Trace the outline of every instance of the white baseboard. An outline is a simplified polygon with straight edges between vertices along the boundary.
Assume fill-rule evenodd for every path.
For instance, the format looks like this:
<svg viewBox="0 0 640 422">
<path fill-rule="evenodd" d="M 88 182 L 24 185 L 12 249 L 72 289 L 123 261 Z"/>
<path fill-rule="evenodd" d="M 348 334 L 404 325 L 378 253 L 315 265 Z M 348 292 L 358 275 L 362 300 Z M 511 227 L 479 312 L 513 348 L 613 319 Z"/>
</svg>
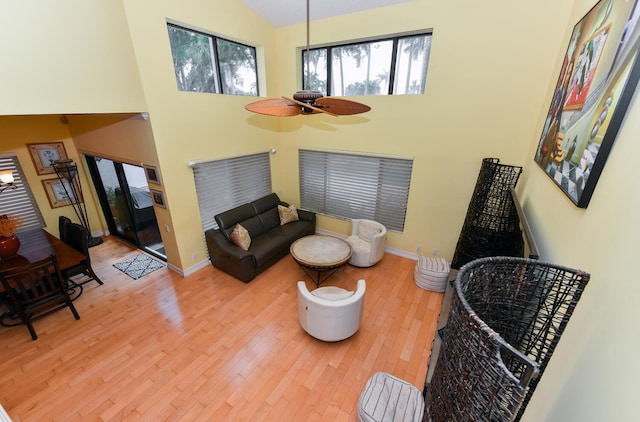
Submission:
<svg viewBox="0 0 640 422">
<path fill-rule="evenodd" d="M 93 231 L 91 232 L 91 236 L 95 238 L 104 236 L 108 236 L 110 234 L 108 230 L 106 231 Z"/>
<path fill-rule="evenodd" d="M 179 274 L 184 277 L 186 277 L 211 264 L 209 259 L 208 259 L 199 262 L 191 266 L 184 270 L 181 269 L 169 263 L 167 264 L 167 268 Z"/>
</svg>

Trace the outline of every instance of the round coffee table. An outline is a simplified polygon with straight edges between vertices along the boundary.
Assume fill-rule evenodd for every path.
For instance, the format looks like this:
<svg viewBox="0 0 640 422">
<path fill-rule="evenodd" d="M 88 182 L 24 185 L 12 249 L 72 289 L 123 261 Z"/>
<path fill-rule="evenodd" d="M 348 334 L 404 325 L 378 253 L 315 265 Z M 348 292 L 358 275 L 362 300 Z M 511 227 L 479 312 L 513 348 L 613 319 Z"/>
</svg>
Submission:
<svg viewBox="0 0 640 422">
<path fill-rule="evenodd" d="M 290 252 L 293 258 L 303 270 L 318 286 L 325 281 L 341 267 L 347 263 L 351 257 L 352 253 L 350 245 L 345 241 L 336 237 L 321 235 L 309 235 L 297 240 L 291 245 Z M 308 271 L 316 271 L 316 278 L 311 275 Z M 325 277 L 321 278 L 324 273 Z"/>
</svg>

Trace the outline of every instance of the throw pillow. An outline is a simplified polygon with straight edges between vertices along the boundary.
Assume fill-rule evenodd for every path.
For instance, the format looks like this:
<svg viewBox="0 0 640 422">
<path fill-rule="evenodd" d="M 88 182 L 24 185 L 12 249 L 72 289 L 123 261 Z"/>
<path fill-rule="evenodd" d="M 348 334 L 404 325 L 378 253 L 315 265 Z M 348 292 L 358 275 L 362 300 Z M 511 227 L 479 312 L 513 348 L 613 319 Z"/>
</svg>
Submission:
<svg viewBox="0 0 640 422">
<path fill-rule="evenodd" d="M 294 204 L 290 204 L 288 208 L 278 204 L 278 209 L 280 220 L 280 225 L 284 225 L 290 222 L 296 221 L 300 220 L 298 215 L 297 210 Z"/>
<path fill-rule="evenodd" d="M 247 230 L 240 224 L 236 224 L 230 236 L 231 241 L 237 246 L 241 248 L 246 251 L 249 247 L 251 242 L 251 238 Z"/>
</svg>

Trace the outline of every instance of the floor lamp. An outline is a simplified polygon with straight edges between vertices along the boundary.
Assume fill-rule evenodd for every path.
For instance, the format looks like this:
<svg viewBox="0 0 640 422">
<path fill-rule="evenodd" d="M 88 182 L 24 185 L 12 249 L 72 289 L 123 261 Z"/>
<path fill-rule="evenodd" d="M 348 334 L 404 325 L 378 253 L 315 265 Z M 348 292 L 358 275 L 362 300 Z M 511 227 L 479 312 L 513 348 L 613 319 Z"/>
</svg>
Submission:
<svg viewBox="0 0 640 422">
<path fill-rule="evenodd" d="M 77 165 L 73 163 L 73 159 L 66 159 L 62 160 L 57 160 L 53 161 L 53 166 L 57 176 L 79 220 L 81 225 L 87 229 L 88 235 L 88 242 L 89 248 L 103 243 L 103 239 L 99 237 L 92 237 L 91 231 L 82 192 L 82 188 Z"/>
</svg>

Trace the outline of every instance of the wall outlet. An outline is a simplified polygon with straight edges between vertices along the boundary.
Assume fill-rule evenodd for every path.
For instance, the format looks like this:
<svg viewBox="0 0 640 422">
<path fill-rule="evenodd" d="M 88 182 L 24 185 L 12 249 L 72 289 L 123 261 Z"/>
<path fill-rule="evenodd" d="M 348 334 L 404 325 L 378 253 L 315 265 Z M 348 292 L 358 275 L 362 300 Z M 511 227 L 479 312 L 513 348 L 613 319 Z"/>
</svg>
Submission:
<svg viewBox="0 0 640 422">
<path fill-rule="evenodd" d="M 197 253 L 193 253 L 192 256 L 192 260 L 195 261 L 197 260 Z"/>
<path fill-rule="evenodd" d="M 438 254 L 438 249 L 434 249 L 436 248 L 432 249 L 432 255 L 435 256 Z"/>
<path fill-rule="evenodd" d="M 165 225 L 164 223 L 163 228 L 165 232 L 169 232 L 170 230 L 169 231 L 169 227 L 166 223 Z"/>
<path fill-rule="evenodd" d="M 418 244 L 416 247 L 417 252 L 420 252 L 422 249 L 422 245 Z"/>
</svg>

